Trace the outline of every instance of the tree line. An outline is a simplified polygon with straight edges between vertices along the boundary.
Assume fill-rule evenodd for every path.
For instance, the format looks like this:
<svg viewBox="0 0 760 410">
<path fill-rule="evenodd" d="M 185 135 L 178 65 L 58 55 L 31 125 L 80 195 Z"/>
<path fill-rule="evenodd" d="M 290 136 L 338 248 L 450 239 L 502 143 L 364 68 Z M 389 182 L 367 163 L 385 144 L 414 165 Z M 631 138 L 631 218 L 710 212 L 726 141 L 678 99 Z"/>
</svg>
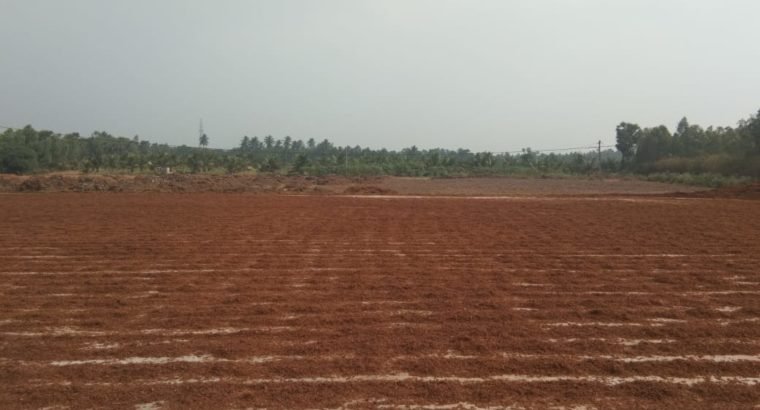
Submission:
<svg viewBox="0 0 760 410">
<path fill-rule="evenodd" d="M 518 153 L 473 152 L 465 149 L 452 150 L 440 149 L 423 150 L 414 146 L 400 150 L 374 149 L 358 146 L 337 146 L 326 139 L 318 142 L 312 138 L 305 141 L 286 137 L 277 139 L 270 135 L 261 138 L 244 136 L 238 147 L 226 150 L 207 148 L 209 137 L 205 133 L 199 138 L 198 147 L 182 146 L 178 147 L 147 142 L 136 136 L 132 138 L 118 137 L 99 131 L 85 137 L 75 133 L 63 135 L 27 126 L 19 129 L 7 129 L 0 136 L 0 173 L 26 173 L 77 170 L 88 172 L 152 172 L 155 167 L 167 167 L 186 173 L 255 171 L 310 175 L 342 174 L 355 175 L 442 176 L 492 175 L 518 173 L 555 173 L 584 174 L 592 172 L 600 167 L 598 155 L 594 152 L 577 152 L 561 154 L 538 152 L 527 148 Z M 612 150 L 602 152 L 602 167 L 613 171 L 619 161 L 619 154 Z"/>
<path fill-rule="evenodd" d="M 636 124 L 623 122 L 616 127 L 616 147 L 621 154 L 621 167 L 626 170 L 646 174 L 656 172 L 691 173 L 696 174 L 707 173 L 744 176 L 760 178 L 760 110 L 755 114 L 739 122 L 736 127 L 711 127 L 704 128 L 695 124 L 690 124 L 687 118 L 682 118 L 678 123 L 673 133 L 664 125 L 648 128 L 643 128 Z"/>
<path fill-rule="evenodd" d="M 636 124 L 624 122 L 616 127 L 616 150 L 607 149 L 599 153 L 591 149 L 574 152 L 542 152 L 526 148 L 518 152 L 507 153 L 473 152 L 469 150 L 421 149 L 414 146 L 400 150 L 374 149 L 358 146 L 337 146 L 328 140 L 301 139 L 244 136 L 237 147 L 225 150 L 208 148 L 209 136 L 201 134 L 197 147 L 158 144 L 143 140 L 136 136 L 132 138 L 118 137 L 99 130 L 86 137 L 75 133 L 62 135 L 46 130 L 36 130 L 30 126 L 18 129 L 6 129 L 0 136 L 0 173 L 25 173 L 76 170 L 91 172 L 152 172 L 155 167 L 171 167 L 177 171 L 190 173 L 255 171 L 310 175 L 339 174 L 360 175 L 432 176 L 508 175 L 513 174 L 590 174 L 598 172 L 632 172 L 637 173 L 670 172 L 711 173 L 760 177 L 760 112 L 740 122 L 737 127 L 702 127 L 690 124 L 686 118 L 681 120 L 672 134 L 665 126 L 642 128 Z"/>
</svg>

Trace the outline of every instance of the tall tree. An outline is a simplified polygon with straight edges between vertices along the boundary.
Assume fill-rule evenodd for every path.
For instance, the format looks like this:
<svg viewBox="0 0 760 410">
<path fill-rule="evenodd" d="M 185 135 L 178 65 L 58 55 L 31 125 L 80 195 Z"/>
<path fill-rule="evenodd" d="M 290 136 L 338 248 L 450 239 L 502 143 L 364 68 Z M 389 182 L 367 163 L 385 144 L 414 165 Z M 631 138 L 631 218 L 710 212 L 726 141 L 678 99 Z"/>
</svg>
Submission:
<svg viewBox="0 0 760 410">
<path fill-rule="evenodd" d="M 34 171 L 38 168 L 37 155 L 33 149 L 20 143 L 8 142 L 4 144 L 0 144 L 0 172 L 9 173 L 15 173 L 20 174 Z"/>
<path fill-rule="evenodd" d="M 274 144 L 274 139 L 271 135 L 267 135 L 264 139 L 264 143 L 267 150 L 273 149 L 272 148 Z"/>
<path fill-rule="evenodd" d="M 296 140 L 294 141 L 293 141 L 291 146 L 292 150 L 298 152 L 303 151 L 304 145 L 303 141 L 301 140 Z"/>
<path fill-rule="evenodd" d="M 205 148 L 208 146 L 209 140 L 208 136 L 204 133 L 199 138 L 199 144 L 200 146 Z"/>
<path fill-rule="evenodd" d="M 744 130 L 743 130 L 747 138 L 753 146 L 755 154 L 760 154 L 760 109 L 756 114 L 750 117 L 745 123 Z"/>
<path fill-rule="evenodd" d="M 308 165 L 308 158 L 302 153 L 297 155 L 293 165 L 293 172 L 298 173 L 296 174 L 301 174 L 306 166 Z"/>
<path fill-rule="evenodd" d="M 642 131 L 635 156 L 637 164 L 650 164 L 655 162 L 659 159 L 668 155 L 672 147 L 672 137 L 666 126 L 660 126 L 646 129 Z"/>
<path fill-rule="evenodd" d="M 687 118 L 683 117 L 679 122 L 677 126 L 675 134 L 680 135 L 684 135 L 687 131 L 688 130 L 690 125 Z"/>
<path fill-rule="evenodd" d="M 641 135 L 641 128 L 636 124 L 623 122 L 616 127 L 616 147 L 622 154 L 624 163 L 628 163 L 632 159 L 636 152 L 638 142 Z"/>
</svg>

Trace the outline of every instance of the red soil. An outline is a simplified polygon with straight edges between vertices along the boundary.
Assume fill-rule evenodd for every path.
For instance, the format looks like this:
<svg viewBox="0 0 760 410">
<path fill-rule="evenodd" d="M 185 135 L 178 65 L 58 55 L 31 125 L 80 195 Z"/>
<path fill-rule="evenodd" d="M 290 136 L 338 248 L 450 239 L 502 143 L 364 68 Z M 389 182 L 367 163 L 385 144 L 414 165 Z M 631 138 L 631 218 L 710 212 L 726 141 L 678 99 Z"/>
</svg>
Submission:
<svg viewBox="0 0 760 410">
<path fill-rule="evenodd" d="M 716 199 L 637 198 L 493 199 L 437 198 L 368 198 L 211 194 L 52 194 L 0 195 L 0 408 L 37 408 L 49 406 L 130 408 L 148 403 L 169 408 L 367 408 L 412 405 L 644 407 L 703 408 L 749 408 L 760 402 L 760 202 Z"/>
<path fill-rule="evenodd" d="M 628 179 L 607 178 L 603 179 L 595 178 L 578 178 L 488 177 L 453 178 L 441 178 L 389 177 L 373 181 L 373 185 L 403 194 L 412 195 L 482 196 L 523 196 L 592 195 L 627 195 L 638 194 L 647 195 L 680 192 L 686 193 L 705 190 L 706 188 Z"/>
<path fill-rule="evenodd" d="M 371 185 L 353 185 L 343 191 L 344 194 L 357 195 L 357 194 L 368 195 L 378 195 L 397 194 L 397 192 L 392 190 Z"/>
<path fill-rule="evenodd" d="M 689 193 L 706 190 L 704 188 L 627 179 L 570 178 L 564 179 L 546 178 L 490 177 L 454 178 L 379 177 L 362 177 L 348 178 L 336 175 L 315 177 L 262 174 L 204 175 L 174 174 L 170 175 L 86 174 L 75 172 L 62 172 L 41 175 L 23 176 L 0 174 L 0 192 L 199 192 L 298 193 L 435 195 L 456 196 L 523 196 L 669 194 L 675 192 Z"/>
<path fill-rule="evenodd" d="M 713 198 L 726 198 L 747 199 L 760 200 L 760 182 L 755 182 L 753 183 L 745 184 L 705 191 L 685 193 L 679 196 L 690 197 Z"/>
</svg>

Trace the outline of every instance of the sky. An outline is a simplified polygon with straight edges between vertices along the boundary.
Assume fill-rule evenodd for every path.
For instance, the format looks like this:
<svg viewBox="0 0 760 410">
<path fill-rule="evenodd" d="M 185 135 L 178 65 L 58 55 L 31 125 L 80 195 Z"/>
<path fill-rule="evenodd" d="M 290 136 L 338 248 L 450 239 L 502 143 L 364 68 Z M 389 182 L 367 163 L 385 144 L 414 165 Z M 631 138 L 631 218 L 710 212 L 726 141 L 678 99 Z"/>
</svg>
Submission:
<svg viewBox="0 0 760 410">
<path fill-rule="evenodd" d="M 666 125 L 672 130 L 683 115 L 701 125 L 731 125 L 760 109 L 760 0 L 235 0 L 0 0 L 0 125 L 89 134 L 96 130 L 175 145 L 197 145 L 200 118 L 213 147 L 232 148 L 244 135 L 328 139 L 336 144 L 395 149 L 411 146 L 498 151 L 571 147 L 614 142 L 614 127 L 623 120 L 647 126 Z"/>
</svg>

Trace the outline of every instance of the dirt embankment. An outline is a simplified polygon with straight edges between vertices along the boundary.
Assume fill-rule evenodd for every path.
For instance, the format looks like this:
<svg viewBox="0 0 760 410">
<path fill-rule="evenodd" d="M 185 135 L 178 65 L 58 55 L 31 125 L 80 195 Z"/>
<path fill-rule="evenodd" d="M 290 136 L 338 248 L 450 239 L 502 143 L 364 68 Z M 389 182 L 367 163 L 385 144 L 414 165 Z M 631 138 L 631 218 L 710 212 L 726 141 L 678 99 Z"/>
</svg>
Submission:
<svg viewBox="0 0 760 410">
<path fill-rule="evenodd" d="M 64 172 L 41 175 L 22 176 L 10 175 L 0 175 L 0 192 L 221 192 L 380 195 L 467 196 L 527 196 L 648 195 L 711 198 L 737 198 L 760 199 L 760 183 L 714 190 L 697 187 L 627 179 L 550 179 L 506 177 L 440 178 L 395 177 L 289 176 L 267 174 L 199 175 L 180 174 L 164 175 L 85 174 L 76 172 Z"/>
<path fill-rule="evenodd" d="M 753 183 L 735 186 L 720 188 L 712 190 L 679 194 L 679 196 L 702 198 L 720 198 L 749 199 L 760 200 L 760 182 Z"/>
<path fill-rule="evenodd" d="M 332 193 L 327 187 L 338 184 L 351 184 L 350 180 L 342 181 L 346 178 L 334 177 L 278 176 L 270 175 L 185 175 L 181 174 L 165 175 L 105 175 L 71 174 L 61 173 L 35 176 L 0 175 L 0 192 L 241 192 L 264 193 L 272 192 L 283 193 Z"/>
<path fill-rule="evenodd" d="M 377 186 L 371 185 L 364 185 L 360 184 L 350 186 L 343 191 L 344 194 L 359 195 L 376 195 L 397 194 L 397 192 L 391 189 L 383 188 Z"/>
</svg>

